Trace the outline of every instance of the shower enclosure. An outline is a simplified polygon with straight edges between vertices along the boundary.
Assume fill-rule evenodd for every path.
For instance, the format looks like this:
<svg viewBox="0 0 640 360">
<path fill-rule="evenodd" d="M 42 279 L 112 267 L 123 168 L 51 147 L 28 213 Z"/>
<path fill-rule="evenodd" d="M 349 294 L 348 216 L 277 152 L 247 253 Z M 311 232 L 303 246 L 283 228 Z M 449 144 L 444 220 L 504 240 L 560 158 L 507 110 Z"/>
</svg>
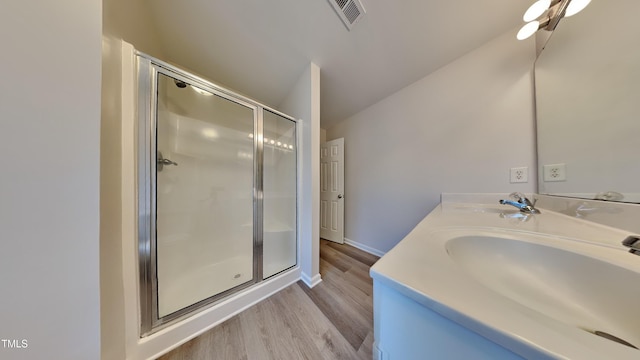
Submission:
<svg viewBox="0 0 640 360">
<path fill-rule="evenodd" d="M 140 288 L 142 336 L 150 334 L 168 324 L 295 266 L 297 262 L 297 190 L 296 123 L 294 119 L 153 58 L 138 56 L 139 89 L 138 182 Z"/>
</svg>

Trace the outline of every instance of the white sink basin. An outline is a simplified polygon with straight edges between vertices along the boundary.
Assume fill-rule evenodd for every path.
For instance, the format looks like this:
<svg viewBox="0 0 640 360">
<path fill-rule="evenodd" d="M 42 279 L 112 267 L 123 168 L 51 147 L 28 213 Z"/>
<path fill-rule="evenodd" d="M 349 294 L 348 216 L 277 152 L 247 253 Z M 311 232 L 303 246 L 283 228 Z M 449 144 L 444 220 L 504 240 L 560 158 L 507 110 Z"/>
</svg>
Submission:
<svg viewBox="0 0 640 360">
<path fill-rule="evenodd" d="M 403 349 L 429 354 L 428 358 L 447 358 L 492 359 L 523 359 L 640 360 L 640 350 L 624 345 L 621 340 L 640 348 L 640 257 L 629 253 L 621 244 L 628 232 L 560 214 L 543 208 L 541 214 L 525 216 L 486 197 L 464 201 L 444 202 L 417 225 L 414 229 L 370 269 L 381 300 L 373 303 L 378 315 L 376 341 L 382 351 L 387 344 L 400 354 Z M 397 309 L 413 306 L 407 318 L 395 317 Z M 409 324 L 414 324 L 430 334 L 423 337 L 424 332 L 413 334 Z M 515 355 L 502 354 L 506 349 Z"/>
<path fill-rule="evenodd" d="M 546 237 L 521 236 L 506 234 L 453 237 L 444 244 L 451 259 L 469 276 L 501 296 L 546 316 L 606 338 L 607 334 L 640 348 L 640 317 L 637 313 L 640 308 L 640 272 L 636 266 L 632 270 L 618 265 L 617 257 L 628 263 L 636 260 L 640 265 L 640 258 L 622 251 L 579 241 Z"/>
</svg>

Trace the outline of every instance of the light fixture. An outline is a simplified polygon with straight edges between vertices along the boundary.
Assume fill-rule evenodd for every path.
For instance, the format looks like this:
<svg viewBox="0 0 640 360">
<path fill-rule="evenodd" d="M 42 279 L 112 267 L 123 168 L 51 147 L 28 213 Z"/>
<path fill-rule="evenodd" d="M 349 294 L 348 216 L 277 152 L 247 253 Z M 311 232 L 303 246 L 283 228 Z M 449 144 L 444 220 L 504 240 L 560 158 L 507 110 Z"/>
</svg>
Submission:
<svg viewBox="0 0 640 360">
<path fill-rule="evenodd" d="M 583 10 L 591 1 L 592 0 L 572 0 L 569 4 L 567 8 L 565 13 L 565 17 L 569 17 L 574 15 Z"/>
<path fill-rule="evenodd" d="M 540 29 L 539 28 L 540 22 L 535 20 L 529 22 L 522 27 L 519 31 L 516 36 L 518 40 L 523 40 L 528 38 Z"/>
<path fill-rule="evenodd" d="M 523 17 L 524 22 L 530 22 L 537 19 L 541 16 L 550 8 L 551 4 L 551 0 L 538 0 L 528 8 Z"/>
<path fill-rule="evenodd" d="M 550 31 L 554 30 L 559 22 L 562 18 L 574 15 L 582 10 L 589 4 L 591 0 L 538 0 L 528 8 L 523 17 L 523 21 L 528 22 L 521 28 L 516 36 L 518 40 L 524 40 L 535 34 L 538 30 L 543 29 Z"/>
</svg>

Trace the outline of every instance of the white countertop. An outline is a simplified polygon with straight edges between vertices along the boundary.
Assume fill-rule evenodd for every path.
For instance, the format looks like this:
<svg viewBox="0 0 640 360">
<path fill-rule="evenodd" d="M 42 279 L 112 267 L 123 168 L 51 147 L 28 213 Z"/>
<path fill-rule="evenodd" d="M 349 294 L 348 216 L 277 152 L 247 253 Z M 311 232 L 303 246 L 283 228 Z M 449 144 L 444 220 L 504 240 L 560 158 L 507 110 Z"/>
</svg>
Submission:
<svg viewBox="0 0 640 360">
<path fill-rule="evenodd" d="M 449 257 L 444 246 L 447 232 L 463 231 L 519 234 L 524 237 L 534 234 L 551 236 L 550 241 L 561 241 L 565 238 L 574 241 L 593 243 L 598 255 L 621 261 L 620 266 L 631 269 L 640 275 L 640 257 L 629 254 L 621 244 L 628 232 L 574 218 L 542 208 L 542 214 L 524 216 L 512 207 L 498 204 L 498 196 L 486 196 L 482 198 L 451 198 L 441 204 L 426 217 L 401 241 L 371 268 L 371 275 L 375 281 L 382 283 L 455 322 L 526 358 L 577 359 L 640 359 L 640 351 L 611 342 L 557 320 L 500 295 L 474 279 Z M 629 316 L 639 319 L 638 305 L 629 311 Z M 629 286 L 640 286 L 637 282 Z"/>
</svg>

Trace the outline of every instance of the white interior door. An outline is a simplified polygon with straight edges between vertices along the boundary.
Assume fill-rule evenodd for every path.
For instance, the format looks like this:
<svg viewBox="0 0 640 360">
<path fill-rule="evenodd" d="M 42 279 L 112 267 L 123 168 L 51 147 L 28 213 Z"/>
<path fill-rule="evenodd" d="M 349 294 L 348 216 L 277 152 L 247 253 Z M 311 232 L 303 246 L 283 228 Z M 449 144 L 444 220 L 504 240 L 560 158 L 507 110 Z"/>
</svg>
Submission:
<svg viewBox="0 0 640 360">
<path fill-rule="evenodd" d="M 329 240 L 340 243 L 344 243 L 344 139 L 342 138 L 321 144 L 320 157 L 320 173 L 321 177 L 320 186 L 320 237 Z"/>
</svg>

